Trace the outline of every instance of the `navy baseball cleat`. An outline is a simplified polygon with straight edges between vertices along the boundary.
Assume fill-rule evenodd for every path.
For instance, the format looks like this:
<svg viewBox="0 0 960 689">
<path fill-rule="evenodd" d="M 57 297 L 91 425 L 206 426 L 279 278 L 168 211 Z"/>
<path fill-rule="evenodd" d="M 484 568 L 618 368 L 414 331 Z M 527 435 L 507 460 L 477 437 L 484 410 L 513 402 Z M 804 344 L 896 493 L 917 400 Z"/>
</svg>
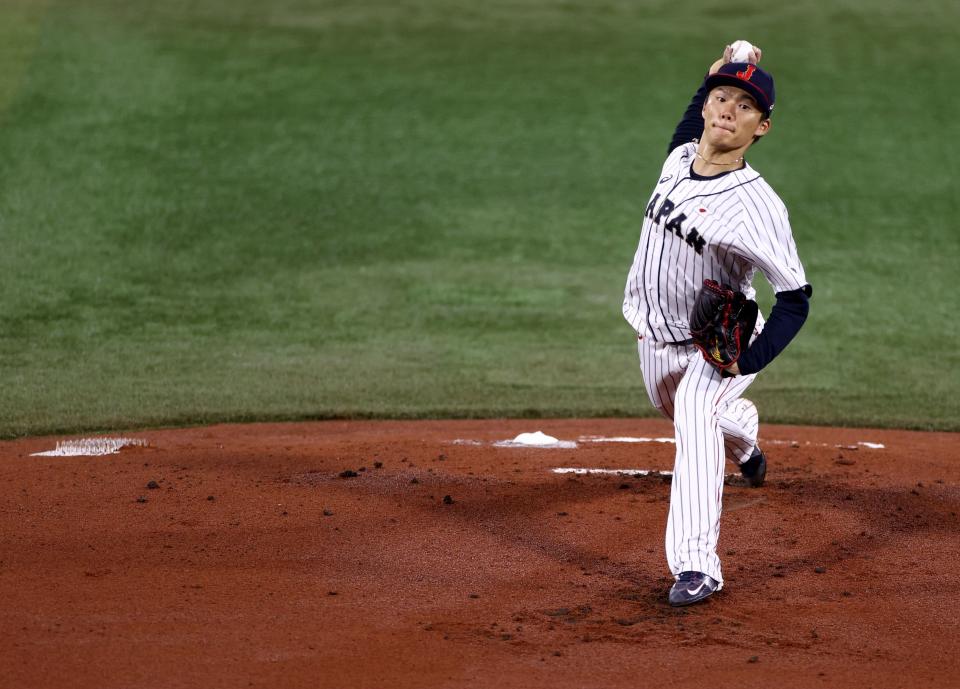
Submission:
<svg viewBox="0 0 960 689">
<path fill-rule="evenodd" d="M 710 576 L 697 571 L 685 571 L 680 574 L 669 592 L 669 603 L 675 607 L 684 606 L 696 603 L 705 599 L 720 589 L 720 584 Z"/>
<path fill-rule="evenodd" d="M 749 485 L 754 488 L 762 486 L 765 480 L 767 468 L 767 461 L 764 454 L 757 445 L 748 460 L 739 466 L 742 474 L 746 479 Z"/>
</svg>

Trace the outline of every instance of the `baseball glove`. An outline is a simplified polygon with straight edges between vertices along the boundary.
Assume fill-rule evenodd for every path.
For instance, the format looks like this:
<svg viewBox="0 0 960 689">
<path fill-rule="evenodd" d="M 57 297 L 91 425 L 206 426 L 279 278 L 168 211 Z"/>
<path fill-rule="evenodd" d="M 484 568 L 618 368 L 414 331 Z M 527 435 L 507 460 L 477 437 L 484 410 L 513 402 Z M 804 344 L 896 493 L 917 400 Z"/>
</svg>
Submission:
<svg viewBox="0 0 960 689">
<path fill-rule="evenodd" d="M 693 343 L 701 352 L 706 360 L 726 375 L 732 375 L 726 372 L 748 347 L 758 314 L 758 307 L 755 301 L 748 299 L 742 292 L 734 290 L 731 286 L 707 279 L 696 296 L 689 323 Z"/>
</svg>

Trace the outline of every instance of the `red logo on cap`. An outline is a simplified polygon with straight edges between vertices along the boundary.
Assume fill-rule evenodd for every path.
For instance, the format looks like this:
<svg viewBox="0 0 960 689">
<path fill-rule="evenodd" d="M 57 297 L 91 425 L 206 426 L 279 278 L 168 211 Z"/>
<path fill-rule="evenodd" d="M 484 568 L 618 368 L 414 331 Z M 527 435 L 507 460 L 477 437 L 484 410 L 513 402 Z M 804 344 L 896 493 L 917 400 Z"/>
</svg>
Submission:
<svg viewBox="0 0 960 689">
<path fill-rule="evenodd" d="M 745 71 L 740 71 L 736 72 L 736 76 L 741 79 L 749 81 L 751 78 L 755 70 L 755 66 L 750 64 Z"/>
</svg>

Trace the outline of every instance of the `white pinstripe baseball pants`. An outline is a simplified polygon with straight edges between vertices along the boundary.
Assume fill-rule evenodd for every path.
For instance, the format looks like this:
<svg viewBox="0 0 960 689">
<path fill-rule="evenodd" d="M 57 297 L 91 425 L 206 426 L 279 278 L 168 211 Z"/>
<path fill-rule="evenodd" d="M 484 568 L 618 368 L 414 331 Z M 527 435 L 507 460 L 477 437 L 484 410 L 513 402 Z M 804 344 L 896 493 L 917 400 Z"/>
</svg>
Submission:
<svg viewBox="0 0 960 689">
<path fill-rule="evenodd" d="M 642 337 L 638 344 L 641 367 L 648 396 L 655 407 L 674 422 L 677 447 L 665 544 L 668 565 L 674 577 L 685 571 L 703 572 L 722 584 L 721 564 L 717 553 L 725 462 L 725 456 L 738 464 L 748 460 L 756 444 L 758 428 L 758 413 L 753 403 L 741 397 L 756 376 L 751 375 L 722 378 L 718 371 L 706 362 L 696 347 L 661 344 Z"/>
</svg>

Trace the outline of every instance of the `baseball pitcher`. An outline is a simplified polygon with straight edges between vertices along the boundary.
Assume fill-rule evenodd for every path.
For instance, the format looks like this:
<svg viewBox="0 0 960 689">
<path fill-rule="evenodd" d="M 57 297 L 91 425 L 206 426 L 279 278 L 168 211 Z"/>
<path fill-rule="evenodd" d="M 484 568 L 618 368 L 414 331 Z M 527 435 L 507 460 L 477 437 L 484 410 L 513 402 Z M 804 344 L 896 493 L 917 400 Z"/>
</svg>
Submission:
<svg viewBox="0 0 960 689">
<path fill-rule="evenodd" d="M 717 553 L 725 459 L 733 461 L 751 486 L 763 485 L 768 461 L 757 445 L 758 411 L 743 395 L 757 374 L 781 352 L 799 331 L 807 316 L 812 291 L 799 258 L 785 206 L 769 184 L 744 160 L 749 148 L 771 131 L 775 97 L 773 77 L 759 66 L 761 49 L 739 41 L 737 56 L 729 45 L 714 63 L 674 132 L 665 162 L 644 213 L 640 241 L 626 282 L 623 314 L 637 334 L 640 367 L 651 404 L 674 422 L 677 448 L 665 542 L 667 562 L 675 579 L 668 601 L 677 607 L 701 601 L 724 587 L 721 563 Z M 766 321 L 757 311 L 752 279 L 759 269 L 776 293 L 776 302 Z"/>
</svg>

